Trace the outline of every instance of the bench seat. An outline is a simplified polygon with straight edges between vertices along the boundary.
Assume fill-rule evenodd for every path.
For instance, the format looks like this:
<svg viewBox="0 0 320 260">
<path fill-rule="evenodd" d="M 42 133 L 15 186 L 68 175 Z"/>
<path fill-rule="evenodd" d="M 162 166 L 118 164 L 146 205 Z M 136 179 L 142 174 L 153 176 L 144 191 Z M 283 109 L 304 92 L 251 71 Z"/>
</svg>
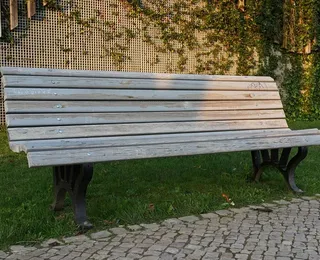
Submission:
<svg viewBox="0 0 320 260">
<path fill-rule="evenodd" d="M 25 151 L 28 155 L 29 167 L 44 166 L 50 166 L 71 164 L 101 162 L 108 161 L 175 156 L 214 153 L 257 150 L 283 148 L 295 146 L 306 146 L 320 144 L 319 131 L 318 129 L 296 131 L 286 130 L 281 131 L 277 130 L 263 131 L 256 130 L 248 131 L 196 133 L 157 135 L 143 136 L 145 135 L 135 136 L 80 138 L 24 141 L 16 141 L 11 143 L 11 149 L 14 151 Z"/>
<path fill-rule="evenodd" d="M 320 145 L 320 133 L 318 129 L 294 130 L 289 129 L 276 83 L 269 77 L 160 74 L 154 73 L 113 72 L 17 68 L 2 68 L 2 81 L 4 89 L 6 120 L 10 148 L 16 152 L 26 151 L 29 167 L 54 166 L 55 198 L 54 209 L 62 209 L 65 190 L 72 195 L 77 223 L 84 227 L 90 226 L 86 219 L 84 198 L 87 185 L 92 178 L 92 163 L 109 161 L 241 151 L 251 151 L 255 180 L 259 179 L 265 165 L 274 164 L 282 172 L 290 188 L 298 192 L 302 192 L 294 183 L 294 172 L 296 167 L 307 155 L 307 146 Z M 294 147 L 298 147 L 298 154 L 289 161 L 290 150 Z"/>
</svg>

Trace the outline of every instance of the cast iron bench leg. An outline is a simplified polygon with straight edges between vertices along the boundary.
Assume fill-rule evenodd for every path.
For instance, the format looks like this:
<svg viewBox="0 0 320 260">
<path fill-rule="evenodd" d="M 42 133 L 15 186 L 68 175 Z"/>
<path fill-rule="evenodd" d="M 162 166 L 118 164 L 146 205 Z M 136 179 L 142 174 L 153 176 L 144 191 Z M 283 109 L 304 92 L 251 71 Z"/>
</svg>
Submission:
<svg viewBox="0 0 320 260">
<path fill-rule="evenodd" d="M 295 170 L 301 161 L 305 159 L 308 153 L 308 147 L 299 147 L 296 155 L 289 161 L 290 154 L 293 148 L 284 148 L 279 159 L 279 153 L 280 149 L 271 149 L 271 157 L 268 150 L 254 151 L 251 152 L 253 165 L 253 177 L 255 181 L 259 181 L 265 166 L 270 165 L 275 166 L 281 172 L 284 177 L 286 182 L 290 189 L 291 189 L 295 192 L 299 193 L 304 192 L 296 186 L 295 181 Z"/>
<path fill-rule="evenodd" d="M 85 199 L 87 187 L 92 178 L 93 174 L 93 164 L 81 164 L 79 165 L 71 165 L 57 166 L 53 167 L 54 189 L 54 201 L 52 205 L 53 210 L 58 211 L 63 209 L 65 197 L 67 192 L 68 192 L 71 198 L 75 218 L 75 222 L 78 224 L 81 229 L 89 229 L 93 227 L 91 223 L 87 220 L 86 209 L 86 204 Z"/>
</svg>

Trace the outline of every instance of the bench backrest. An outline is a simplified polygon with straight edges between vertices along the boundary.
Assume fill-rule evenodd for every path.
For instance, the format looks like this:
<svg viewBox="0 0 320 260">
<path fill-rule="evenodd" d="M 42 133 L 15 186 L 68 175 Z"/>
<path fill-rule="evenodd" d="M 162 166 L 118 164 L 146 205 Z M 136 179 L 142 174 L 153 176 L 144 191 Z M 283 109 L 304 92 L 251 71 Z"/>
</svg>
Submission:
<svg viewBox="0 0 320 260">
<path fill-rule="evenodd" d="M 63 70 L 19 68 L 2 68 L 2 82 L 5 88 L 5 101 L 6 121 L 10 141 L 87 137 L 158 134 L 167 133 L 183 133 L 241 130 L 266 129 L 282 129 L 288 127 L 278 89 L 273 79 L 269 77 L 190 75 L 142 73 Z"/>
</svg>

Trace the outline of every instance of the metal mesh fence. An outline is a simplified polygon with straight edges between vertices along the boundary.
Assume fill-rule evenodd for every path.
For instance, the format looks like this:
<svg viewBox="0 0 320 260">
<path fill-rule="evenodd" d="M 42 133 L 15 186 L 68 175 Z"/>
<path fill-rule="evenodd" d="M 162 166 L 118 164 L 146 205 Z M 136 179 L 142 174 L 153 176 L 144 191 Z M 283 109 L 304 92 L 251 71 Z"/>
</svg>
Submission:
<svg viewBox="0 0 320 260">
<path fill-rule="evenodd" d="M 73 69 L 99 70 L 114 71 L 168 72 L 174 73 L 181 72 L 177 65 L 179 57 L 177 53 L 158 50 L 162 43 L 159 37 L 159 29 L 151 25 L 147 25 L 138 17 L 129 17 L 128 12 L 118 0 L 78 0 L 61 2 L 65 15 L 56 10 L 44 9 L 41 4 L 37 2 L 37 11 L 35 16 L 28 20 L 25 13 L 25 0 L 19 0 L 19 26 L 11 32 L 15 43 L 0 42 L 0 66 L 6 66 Z M 196 57 L 198 50 L 188 51 L 183 73 L 195 73 L 197 64 Z M 0 124 L 4 124 L 3 92 L 1 88 L 0 93 L 1 100 L 0 105 Z M 85 26 L 83 21 L 90 23 L 95 21 L 95 26 Z M 8 6 L 10 0 L 3 0 L 2 4 Z M 234 75 L 235 67 L 228 72 Z M 2 17 L 2 27 L 7 26 Z M 152 45 L 147 41 L 148 36 L 152 40 Z M 199 41 L 203 38 L 199 32 Z"/>
</svg>

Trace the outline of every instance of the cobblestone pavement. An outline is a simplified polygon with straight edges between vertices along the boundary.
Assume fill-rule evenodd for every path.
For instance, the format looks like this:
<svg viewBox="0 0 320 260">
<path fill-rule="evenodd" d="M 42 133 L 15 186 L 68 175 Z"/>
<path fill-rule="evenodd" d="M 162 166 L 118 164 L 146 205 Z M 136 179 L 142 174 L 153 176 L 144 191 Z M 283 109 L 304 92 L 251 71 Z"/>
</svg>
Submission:
<svg viewBox="0 0 320 260">
<path fill-rule="evenodd" d="M 37 247 L 12 246 L 9 253 L 0 251 L 0 259 L 28 259 L 37 260 L 43 259 L 58 260 L 63 259 L 68 260 L 97 259 L 143 259 L 147 260 L 162 259 L 217 259 L 221 260 L 234 259 L 268 260 L 311 259 L 320 259 L 320 227 L 319 212 L 320 196 L 315 197 L 303 197 L 299 199 L 294 199 L 290 202 L 282 200 L 269 204 L 264 204 L 259 207 L 248 207 L 237 209 L 222 210 L 212 213 L 166 220 L 159 224 L 145 224 L 115 228 L 91 234 L 65 238 L 61 241 L 52 239 Z"/>
</svg>

